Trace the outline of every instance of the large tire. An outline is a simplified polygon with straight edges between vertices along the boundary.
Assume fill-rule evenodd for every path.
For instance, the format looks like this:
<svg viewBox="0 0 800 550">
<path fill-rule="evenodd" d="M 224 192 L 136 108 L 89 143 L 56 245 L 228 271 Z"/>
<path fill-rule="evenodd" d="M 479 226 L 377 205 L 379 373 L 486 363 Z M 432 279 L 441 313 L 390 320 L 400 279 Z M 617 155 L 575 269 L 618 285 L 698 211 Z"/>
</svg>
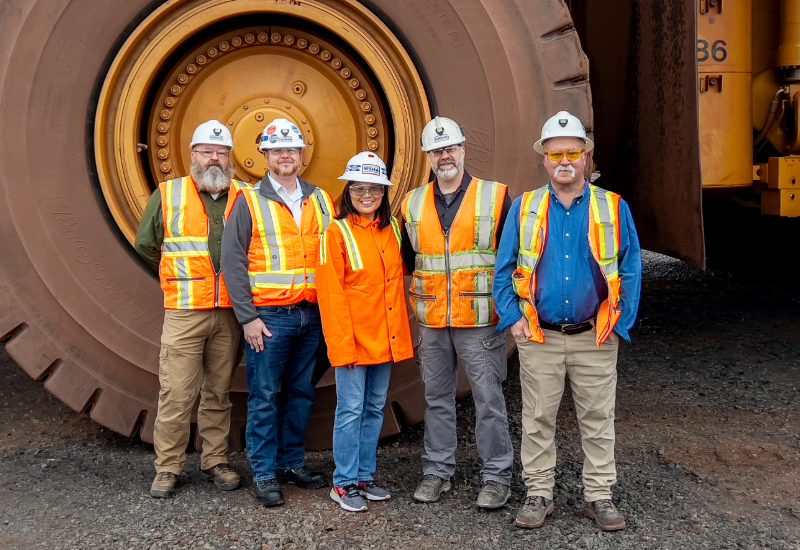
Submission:
<svg viewBox="0 0 800 550">
<path fill-rule="evenodd" d="M 4 129 L 0 151 L 0 168 L 3 197 L 0 215 L 0 334 L 11 357 L 56 396 L 77 411 L 91 410 L 91 418 L 118 433 L 151 441 L 158 394 L 157 366 L 163 309 L 157 277 L 141 263 L 117 227 L 100 190 L 93 153 L 94 111 L 104 76 L 126 36 L 161 2 L 142 0 L 111 2 L 100 0 L 7 0 L 0 5 L 0 126 Z M 563 108 L 581 116 L 591 130 L 591 105 L 586 62 L 564 4 L 547 0 L 440 0 L 416 3 L 378 0 L 367 3 L 404 43 L 424 80 L 433 113 L 451 116 L 463 124 L 468 135 L 468 168 L 473 174 L 510 183 L 514 197 L 544 181 L 540 163 L 530 149 L 545 118 Z M 414 361 L 394 369 L 384 433 L 397 433 L 401 424 L 421 422 L 425 404 Z M 333 385 L 321 385 L 308 437 L 309 449 L 330 446 L 335 393 Z M 241 447 L 241 430 L 246 418 L 246 385 L 243 369 L 239 369 L 234 380 L 232 448 Z"/>
</svg>

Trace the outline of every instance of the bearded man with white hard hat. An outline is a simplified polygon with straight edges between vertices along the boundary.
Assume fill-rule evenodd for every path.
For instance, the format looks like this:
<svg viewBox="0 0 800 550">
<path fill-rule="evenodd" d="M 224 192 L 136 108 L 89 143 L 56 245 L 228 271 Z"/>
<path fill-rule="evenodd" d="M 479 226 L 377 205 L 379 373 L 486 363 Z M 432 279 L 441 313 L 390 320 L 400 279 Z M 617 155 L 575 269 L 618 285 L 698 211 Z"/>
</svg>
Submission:
<svg viewBox="0 0 800 550">
<path fill-rule="evenodd" d="M 476 411 L 475 437 L 478 451 L 483 461 L 482 475 L 484 486 L 477 498 L 477 506 L 489 509 L 502 507 L 508 501 L 512 476 L 513 452 L 502 385 L 507 373 L 507 349 L 505 336 L 494 329 L 498 321 L 492 301 L 493 270 L 503 226 L 511 204 L 504 184 L 472 177 L 465 170 L 465 136 L 461 127 L 450 118 L 436 117 L 422 130 L 422 150 L 426 152 L 435 177 L 433 181 L 409 193 L 403 201 L 403 258 L 413 277 L 408 296 L 419 326 L 418 354 L 426 401 L 423 471 L 424 477 L 414 493 L 414 500 L 432 503 L 451 488 L 451 477 L 455 474 L 457 440 L 456 425 L 456 394 L 459 358 L 463 366 L 472 390 Z"/>
<path fill-rule="evenodd" d="M 498 331 L 510 327 L 519 349 L 523 401 L 521 459 L 528 497 L 516 517 L 516 525 L 525 528 L 539 528 L 554 509 L 553 494 L 556 460 L 555 432 L 556 419 L 566 379 L 570 381 L 585 457 L 583 469 L 584 496 L 588 506 L 585 512 L 605 531 L 625 529 L 625 519 L 613 504 L 611 488 L 616 482 L 614 415 L 617 376 L 616 365 L 620 337 L 627 341 L 636 318 L 641 286 L 641 250 L 629 207 L 618 195 L 595 186 L 586 179 L 587 154 L 595 147 L 578 118 L 563 110 L 545 122 L 540 140 L 534 145 L 550 177 L 549 183 L 514 200 L 499 247 L 495 275 L 494 297 L 501 320 Z"/>
<path fill-rule="evenodd" d="M 156 477 L 149 491 L 153 497 L 171 497 L 186 460 L 185 450 L 189 440 L 191 413 L 199 391 L 201 398 L 197 414 L 198 432 L 202 440 L 201 475 L 223 490 L 232 490 L 240 487 L 240 476 L 226 464 L 232 405 L 229 398 L 232 377 L 239 356 L 241 329 L 236 321 L 220 267 L 221 242 L 226 218 L 237 196 L 248 184 L 233 180 L 234 170 L 230 160 L 233 143 L 231 134 L 220 121 L 210 120 L 198 126 L 192 137 L 190 176 L 162 182 L 151 197 L 137 231 L 136 250 L 152 268 L 158 270 L 165 299 L 165 312 L 159 368 L 160 393 L 154 435 Z"/>
<path fill-rule="evenodd" d="M 321 236 L 335 215 L 332 199 L 325 191 L 298 177 L 306 146 L 299 128 L 289 120 L 282 118 L 273 121 L 263 130 L 259 148 L 264 154 L 269 170 L 260 183 L 243 193 L 234 206 L 223 241 L 221 262 L 237 318 L 243 326 L 246 343 L 248 395 L 247 451 L 253 470 L 255 495 L 263 506 L 283 505 L 284 501 L 280 485 L 293 484 L 304 489 L 316 489 L 327 485 L 326 475 L 306 468 L 304 439 L 314 401 L 315 388 L 312 379 L 322 336 L 322 328 L 315 283 L 315 269 Z M 279 388 L 283 396 L 278 403 Z"/>
</svg>

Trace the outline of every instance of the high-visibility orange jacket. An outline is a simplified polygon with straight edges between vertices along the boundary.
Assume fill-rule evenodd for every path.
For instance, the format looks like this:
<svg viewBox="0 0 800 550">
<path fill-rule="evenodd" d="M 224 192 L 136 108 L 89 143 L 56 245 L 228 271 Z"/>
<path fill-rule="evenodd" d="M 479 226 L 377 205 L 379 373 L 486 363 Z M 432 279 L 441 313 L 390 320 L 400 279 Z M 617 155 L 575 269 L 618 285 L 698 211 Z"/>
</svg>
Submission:
<svg viewBox="0 0 800 550">
<path fill-rule="evenodd" d="M 620 297 L 619 257 L 620 243 L 620 196 L 590 184 L 590 213 L 588 238 L 593 257 L 600 267 L 608 287 L 608 298 L 599 306 L 596 327 L 598 349 L 609 337 L 621 316 Z M 535 271 L 547 240 L 548 230 L 548 218 L 551 196 L 548 185 L 531 192 L 524 193 L 520 213 L 520 238 L 517 268 L 512 277 L 514 291 L 520 298 L 520 310 L 528 321 L 531 334 L 530 341 L 544 343 L 544 335 L 539 325 L 538 314 L 535 307 L 536 283 Z"/>
<path fill-rule="evenodd" d="M 356 215 L 344 220 L 335 220 L 323 237 L 317 269 L 317 285 L 322 322 L 331 364 L 335 367 L 352 364 L 371 365 L 405 360 L 414 357 L 413 345 L 405 295 L 399 225 L 393 217 L 391 225 L 380 231 L 378 224 Z"/>
<path fill-rule="evenodd" d="M 215 272 L 209 252 L 209 219 L 192 177 L 185 177 L 164 182 L 159 185 L 162 202 L 164 237 L 159 271 L 161 284 L 165 299 L 165 309 L 211 309 L 217 307 L 232 307 L 221 271 Z M 225 216 L 227 220 L 234 202 L 243 189 L 250 188 L 249 184 L 234 180 L 229 191 Z"/>
<path fill-rule="evenodd" d="M 290 305 L 304 301 L 317 302 L 315 279 L 316 260 L 321 236 L 330 223 L 335 210 L 330 196 L 322 189 L 316 188 L 303 202 L 301 223 L 299 228 L 290 209 L 282 203 L 269 199 L 254 188 L 243 191 L 252 219 L 252 236 L 248 254 L 249 262 L 248 272 L 254 306 L 259 307 Z"/>
<path fill-rule="evenodd" d="M 405 222 L 405 227 L 417 256 L 409 296 L 410 304 L 420 325 L 433 328 L 456 327 L 462 328 L 496 325 L 499 319 L 494 310 L 492 296 L 493 271 L 497 254 L 497 238 L 503 205 L 507 192 L 507 185 L 472 178 L 454 221 L 448 233 L 444 233 L 436 210 L 433 183 L 411 191 L 405 198 L 401 209 Z"/>
</svg>

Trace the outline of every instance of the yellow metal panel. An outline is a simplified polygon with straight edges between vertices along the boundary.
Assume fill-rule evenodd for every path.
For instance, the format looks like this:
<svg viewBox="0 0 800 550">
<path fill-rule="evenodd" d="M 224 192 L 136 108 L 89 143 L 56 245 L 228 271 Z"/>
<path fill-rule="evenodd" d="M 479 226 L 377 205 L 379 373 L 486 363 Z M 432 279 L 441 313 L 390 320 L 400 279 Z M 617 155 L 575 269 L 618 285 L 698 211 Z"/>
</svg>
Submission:
<svg viewBox="0 0 800 550">
<path fill-rule="evenodd" d="M 741 187 L 753 185 L 752 151 L 751 77 L 749 73 L 721 73 L 709 74 L 701 73 L 701 90 L 699 99 L 700 117 L 700 134 L 703 187 Z M 711 84 L 712 80 L 716 80 L 716 84 Z M 707 91 L 702 91 L 705 85 Z"/>
<path fill-rule="evenodd" d="M 724 10 L 719 10 L 717 6 L 712 7 L 704 13 L 700 13 L 698 20 L 698 63 L 700 72 L 752 72 L 752 30 L 751 17 L 752 5 L 751 0 L 724 0 Z"/>
<path fill-rule="evenodd" d="M 700 140 L 703 187 L 745 187 L 753 184 L 752 151 L 752 0 L 707 0 L 699 2 L 697 59 L 700 82 L 699 89 Z"/>
<path fill-rule="evenodd" d="M 767 186 L 771 189 L 792 189 L 796 191 L 800 190 L 800 157 L 773 157 L 769 159 L 769 164 L 767 180 Z"/>
<path fill-rule="evenodd" d="M 786 217 L 796 217 L 800 216 L 800 190 L 783 189 L 775 190 L 770 189 L 764 191 L 761 196 L 761 213 Z"/>
</svg>

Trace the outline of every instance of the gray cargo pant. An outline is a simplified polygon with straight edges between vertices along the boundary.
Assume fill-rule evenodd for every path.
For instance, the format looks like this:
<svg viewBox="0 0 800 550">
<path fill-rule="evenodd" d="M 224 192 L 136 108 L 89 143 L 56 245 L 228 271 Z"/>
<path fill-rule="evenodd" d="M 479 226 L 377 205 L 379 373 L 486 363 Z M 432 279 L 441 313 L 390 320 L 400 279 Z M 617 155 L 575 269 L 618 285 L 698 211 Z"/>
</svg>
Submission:
<svg viewBox="0 0 800 550">
<path fill-rule="evenodd" d="M 484 482 L 491 480 L 510 486 L 514 453 L 509 433 L 506 405 L 501 385 L 507 374 L 507 347 L 504 333 L 497 332 L 495 326 L 476 328 L 451 328 L 435 329 L 419 326 L 420 342 L 418 352 L 421 373 L 428 408 L 425 414 L 424 437 L 425 453 L 422 458 L 423 472 L 448 480 L 455 474 L 457 438 L 456 425 L 456 394 L 458 371 L 457 357 L 461 360 L 472 390 L 476 412 L 475 434 L 478 452 L 484 463 L 482 474 Z"/>
</svg>

